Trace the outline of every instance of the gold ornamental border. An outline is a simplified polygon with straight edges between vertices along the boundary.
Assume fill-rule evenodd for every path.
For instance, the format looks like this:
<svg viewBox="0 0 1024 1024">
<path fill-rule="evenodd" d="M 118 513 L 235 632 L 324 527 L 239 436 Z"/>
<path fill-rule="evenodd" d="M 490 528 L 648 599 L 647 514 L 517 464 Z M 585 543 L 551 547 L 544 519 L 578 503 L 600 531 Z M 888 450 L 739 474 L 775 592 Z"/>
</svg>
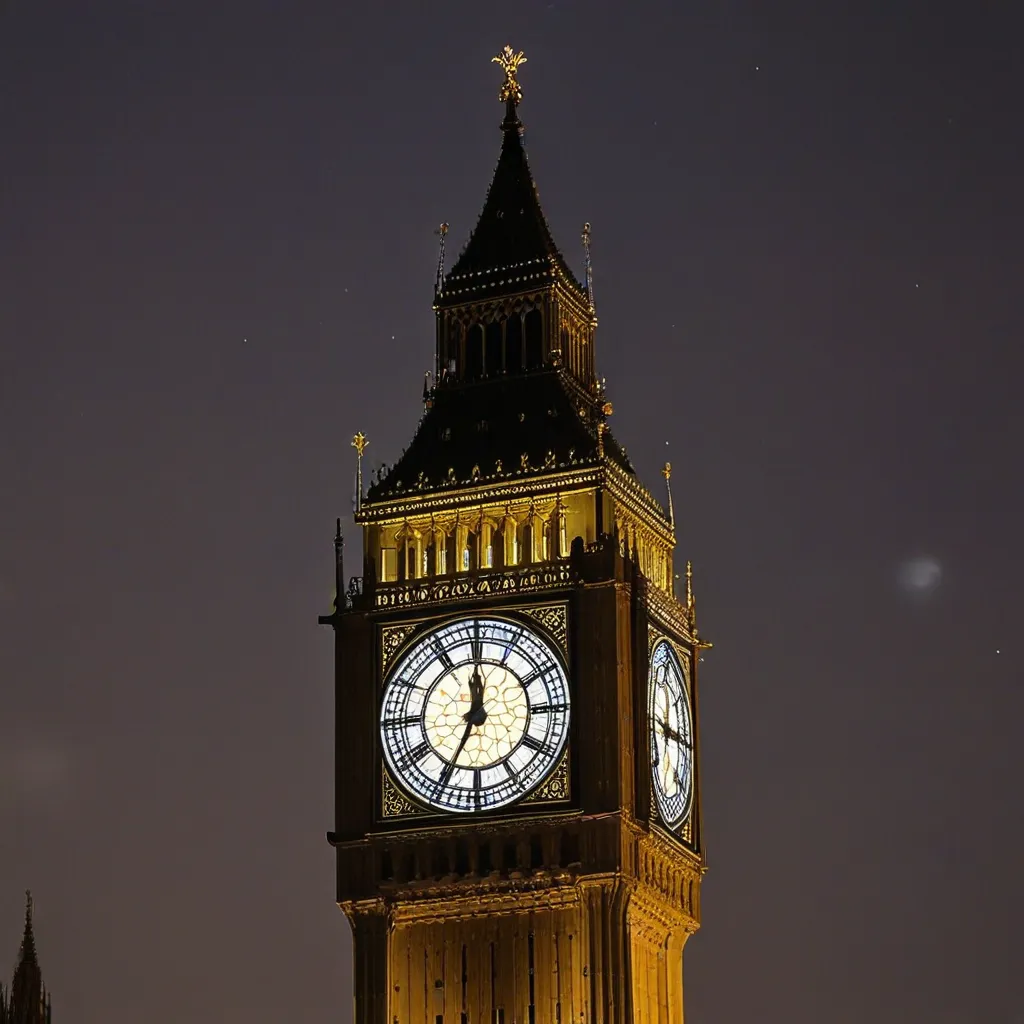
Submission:
<svg viewBox="0 0 1024 1024">
<path fill-rule="evenodd" d="M 467 613 L 465 617 L 481 617 L 488 616 L 515 621 L 515 616 L 526 616 L 539 624 L 548 639 L 553 641 L 568 665 L 569 657 L 568 634 L 568 602 L 563 601 L 546 604 L 514 606 L 508 608 L 488 609 Z M 424 627 L 438 627 L 464 616 L 453 615 L 442 617 L 421 619 L 411 622 L 380 625 L 381 683 L 389 667 L 397 654 L 417 631 Z"/>
</svg>

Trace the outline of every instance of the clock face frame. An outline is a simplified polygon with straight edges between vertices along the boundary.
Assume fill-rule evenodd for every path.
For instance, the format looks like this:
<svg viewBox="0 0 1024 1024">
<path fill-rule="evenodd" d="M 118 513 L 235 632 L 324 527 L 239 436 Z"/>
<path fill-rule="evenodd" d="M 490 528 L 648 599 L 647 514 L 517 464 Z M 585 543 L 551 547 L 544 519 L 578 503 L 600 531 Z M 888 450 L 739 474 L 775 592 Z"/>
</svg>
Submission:
<svg viewBox="0 0 1024 1024">
<path fill-rule="evenodd" d="M 419 635 L 396 661 L 384 683 L 380 715 L 380 736 L 384 759 L 394 778 L 415 798 L 435 810 L 451 813 L 472 813 L 498 809 L 517 802 L 541 784 L 560 759 L 569 737 L 570 699 L 567 672 L 558 650 L 540 632 L 520 622 L 491 615 L 474 615 L 454 619 Z"/>
<path fill-rule="evenodd" d="M 681 660 L 673 644 L 664 638 L 655 643 L 651 656 L 649 683 L 649 717 L 652 782 L 659 814 L 668 828 L 675 829 L 685 820 L 690 810 L 693 786 L 693 733 L 689 691 L 689 665 Z"/>
</svg>

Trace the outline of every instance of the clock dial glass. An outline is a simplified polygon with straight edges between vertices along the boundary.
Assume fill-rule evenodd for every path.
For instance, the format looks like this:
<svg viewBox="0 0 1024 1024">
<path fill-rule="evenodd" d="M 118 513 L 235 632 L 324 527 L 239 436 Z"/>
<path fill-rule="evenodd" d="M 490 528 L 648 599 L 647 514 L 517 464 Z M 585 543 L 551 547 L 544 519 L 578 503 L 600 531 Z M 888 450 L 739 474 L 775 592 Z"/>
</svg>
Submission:
<svg viewBox="0 0 1024 1024">
<path fill-rule="evenodd" d="M 381 739 L 385 760 L 395 777 L 418 799 L 439 810 L 467 813 L 498 808 L 513 803 L 534 789 L 557 763 L 568 739 L 570 700 L 566 672 L 555 649 L 537 633 L 520 623 L 492 618 L 472 617 L 451 622 L 422 636 L 398 661 L 385 682 L 381 716 Z"/>
<path fill-rule="evenodd" d="M 688 671 L 680 660 L 672 644 L 663 639 L 657 643 L 652 653 L 649 688 L 649 716 L 651 735 L 652 774 L 657 805 L 663 821 L 671 828 L 678 826 L 689 813 L 692 792 L 693 756 L 692 729 L 688 688 Z"/>
</svg>

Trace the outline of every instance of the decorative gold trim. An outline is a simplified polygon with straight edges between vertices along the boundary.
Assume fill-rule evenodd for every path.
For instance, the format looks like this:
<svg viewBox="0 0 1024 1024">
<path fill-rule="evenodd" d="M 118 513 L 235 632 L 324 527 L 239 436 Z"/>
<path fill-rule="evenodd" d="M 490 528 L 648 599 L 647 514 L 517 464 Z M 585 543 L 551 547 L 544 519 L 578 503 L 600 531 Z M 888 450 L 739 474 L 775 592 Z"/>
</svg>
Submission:
<svg viewBox="0 0 1024 1024">
<path fill-rule="evenodd" d="M 689 648 L 696 646 L 695 640 L 690 631 L 684 606 L 673 596 L 668 594 L 656 587 L 649 587 L 647 591 L 648 603 L 648 613 L 663 630 L 670 630 L 678 636 L 682 644 Z"/>
<path fill-rule="evenodd" d="M 528 804 L 565 802 L 570 799 L 569 751 L 568 744 L 557 765 L 541 786 L 525 797 L 520 801 L 519 805 Z"/>
<path fill-rule="evenodd" d="M 648 659 L 652 655 L 654 647 L 658 640 L 664 635 L 653 625 L 648 622 Z"/>
<path fill-rule="evenodd" d="M 417 627 L 413 624 L 402 624 L 381 627 L 381 676 L 383 677 L 392 658 L 396 652 Z"/>
<path fill-rule="evenodd" d="M 568 621 L 567 606 L 563 603 L 561 604 L 547 605 L 521 609 L 522 613 L 536 620 L 551 636 L 558 644 L 563 654 L 568 660 Z"/>
<path fill-rule="evenodd" d="M 403 818 L 423 816 L 427 813 L 414 805 L 401 793 L 391 778 L 387 769 L 382 763 L 382 792 L 381 809 L 383 818 Z"/>
</svg>

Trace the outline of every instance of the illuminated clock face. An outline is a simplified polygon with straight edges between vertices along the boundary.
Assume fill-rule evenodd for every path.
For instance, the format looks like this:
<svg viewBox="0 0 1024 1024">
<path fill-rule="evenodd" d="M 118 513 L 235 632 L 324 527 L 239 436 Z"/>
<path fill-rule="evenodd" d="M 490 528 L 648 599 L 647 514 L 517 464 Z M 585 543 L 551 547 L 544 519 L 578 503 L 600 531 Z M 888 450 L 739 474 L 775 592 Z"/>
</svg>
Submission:
<svg viewBox="0 0 1024 1024">
<path fill-rule="evenodd" d="M 472 617 L 456 620 L 426 634 L 403 655 L 388 676 L 382 699 L 381 736 L 385 760 L 395 777 L 417 798 L 440 811 L 469 813 L 503 807 L 525 796 L 542 782 L 561 756 L 568 738 L 570 699 L 566 674 L 557 652 L 539 634 L 519 623 L 491 618 Z"/>
<path fill-rule="evenodd" d="M 652 653 L 649 686 L 649 710 L 652 768 L 655 795 L 662 820 L 671 828 L 678 826 L 688 814 L 692 795 L 693 757 L 692 729 L 688 689 L 688 673 L 669 641 L 662 640 L 657 643 Z"/>
</svg>

